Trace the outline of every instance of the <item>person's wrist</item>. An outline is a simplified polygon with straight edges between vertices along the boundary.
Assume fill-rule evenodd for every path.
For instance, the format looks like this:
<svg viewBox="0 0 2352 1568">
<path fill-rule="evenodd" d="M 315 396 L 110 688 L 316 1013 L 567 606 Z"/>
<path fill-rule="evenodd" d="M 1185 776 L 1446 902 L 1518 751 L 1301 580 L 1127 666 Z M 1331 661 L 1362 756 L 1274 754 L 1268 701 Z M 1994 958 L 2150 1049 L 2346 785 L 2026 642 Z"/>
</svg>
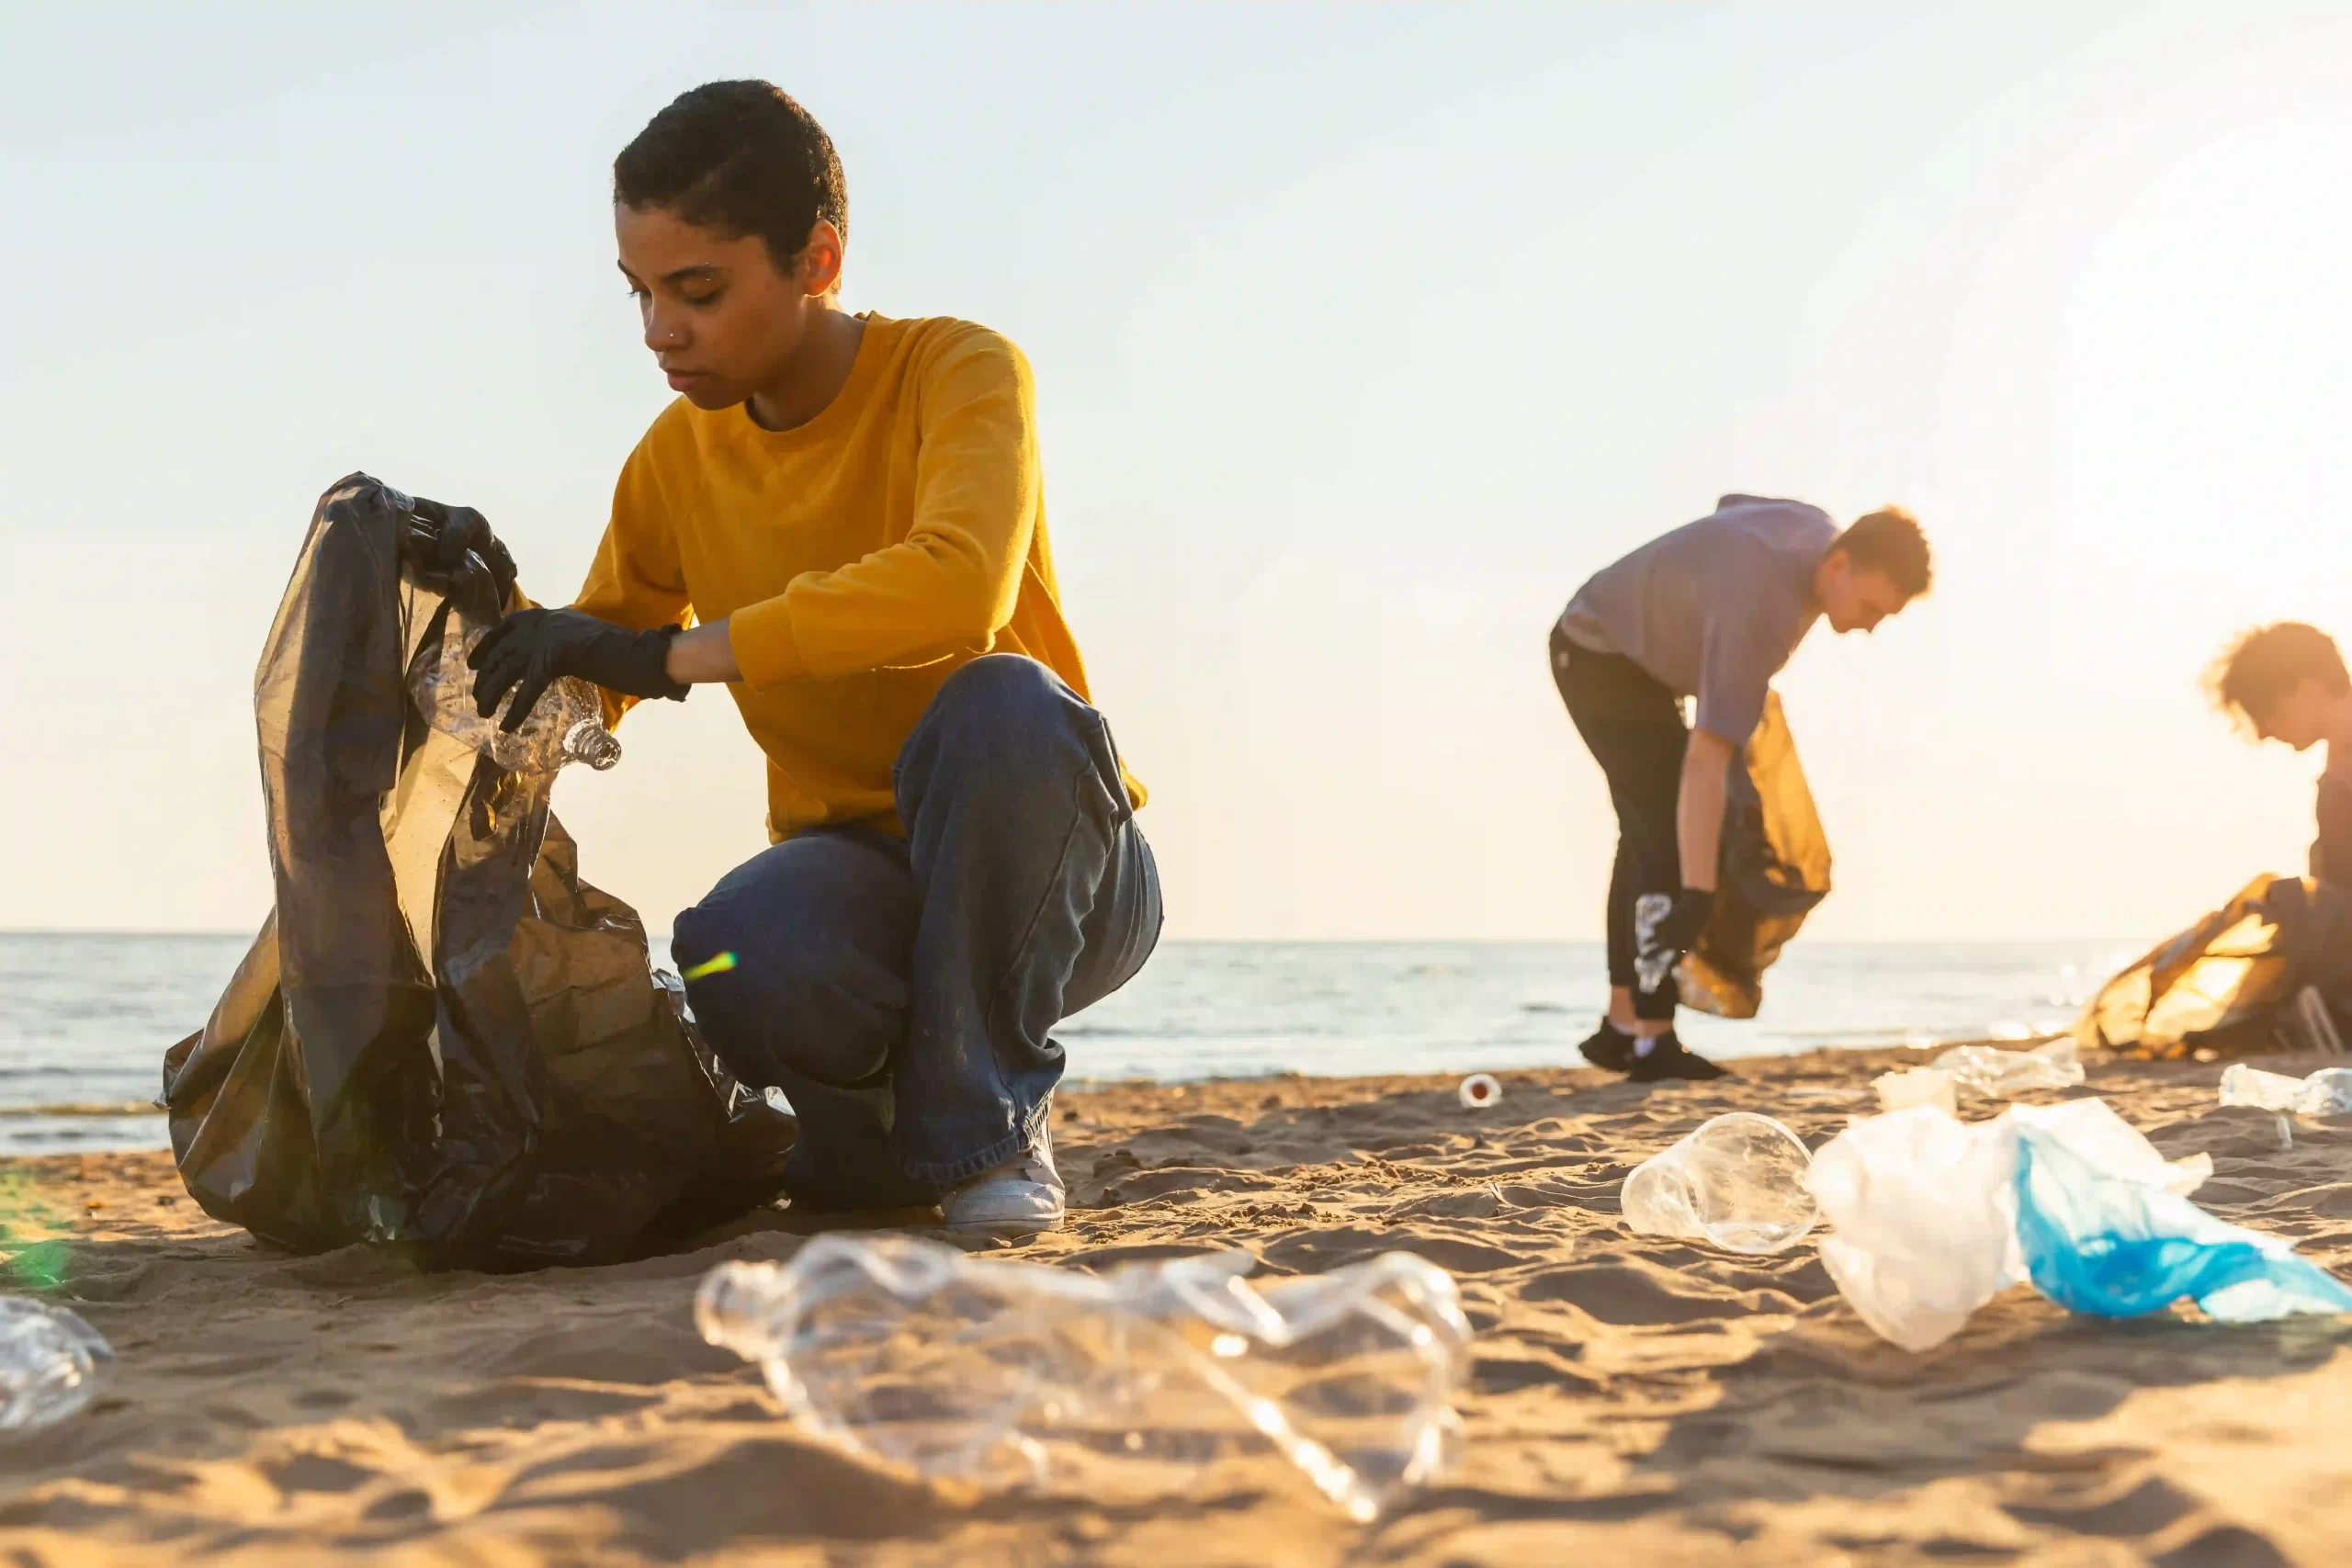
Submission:
<svg viewBox="0 0 2352 1568">
<path fill-rule="evenodd" d="M 644 671 L 644 679 L 639 683 L 646 688 L 630 694 L 641 697 L 684 701 L 688 693 L 689 683 L 680 679 L 673 667 L 676 641 L 683 628 L 675 624 L 640 633 L 637 637 L 636 659 Z"/>
</svg>

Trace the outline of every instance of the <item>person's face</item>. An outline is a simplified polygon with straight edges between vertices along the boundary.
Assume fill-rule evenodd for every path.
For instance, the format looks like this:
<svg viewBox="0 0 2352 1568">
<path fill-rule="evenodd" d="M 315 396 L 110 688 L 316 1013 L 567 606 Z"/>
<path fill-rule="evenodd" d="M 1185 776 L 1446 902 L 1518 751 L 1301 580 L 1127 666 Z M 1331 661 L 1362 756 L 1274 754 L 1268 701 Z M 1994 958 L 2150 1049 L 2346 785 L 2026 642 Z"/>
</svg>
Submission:
<svg viewBox="0 0 2352 1568">
<path fill-rule="evenodd" d="M 2325 738 L 2327 719 L 2333 704 L 2330 693 L 2320 682 L 2307 677 L 2260 713 L 2247 713 L 2260 739 L 2280 741 L 2300 753 Z"/>
<path fill-rule="evenodd" d="M 1833 550 L 1824 562 L 1816 582 L 1822 609 L 1834 632 L 1841 635 L 1857 630 L 1869 634 L 1883 620 L 1902 611 L 1908 598 L 1883 571 L 1857 570 L 1844 550 Z"/>
<path fill-rule="evenodd" d="M 780 270 L 759 236 L 729 237 L 718 231 L 689 224 L 663 208 L 642 209 L 616 204 L 618 264 L 640 308 L 646 343 L 673 389 L 705 411 L 730 407 L 777 382 L 799 348 L 821 300 L 840 274 L 842 244 L 831 223 L 820 219 L 794 267 Z"/>
</svg>

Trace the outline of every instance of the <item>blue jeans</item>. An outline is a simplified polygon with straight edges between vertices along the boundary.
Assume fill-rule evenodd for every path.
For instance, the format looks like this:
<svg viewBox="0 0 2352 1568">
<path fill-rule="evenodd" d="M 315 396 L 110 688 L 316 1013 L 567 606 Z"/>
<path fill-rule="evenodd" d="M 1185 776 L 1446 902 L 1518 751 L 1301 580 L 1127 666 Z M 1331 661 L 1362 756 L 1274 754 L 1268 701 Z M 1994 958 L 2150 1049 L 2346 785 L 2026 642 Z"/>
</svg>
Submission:
<svg viewBox="0 0 2352 1568">
<path fill-rule="evenodd" d="M 1046 1032 L 1131 979 L 1153 951 L 1162 918 L 1154 857 L 1135 821 L 1104 719 L 1044 666 L 1023 657 L 996 654 L 973 660 L 944 682 L 899 753 L 892 782 L 905 840 L 865 827 L 807 830 L 739 866 L 674 923 L 673 955 L 686 971 L 732 951 L 735 966 L 686 983 L 690 1001 L 708 1044 L 746 1084 L 781 1087 L 801 1121 L 786 1174 L 795 1205 L 826 1210 L 926 1204 L 944 1188 L 1013 1159 L 1033 1143 L 1064 1066 L 1064 1052 Z"/>
</svg>

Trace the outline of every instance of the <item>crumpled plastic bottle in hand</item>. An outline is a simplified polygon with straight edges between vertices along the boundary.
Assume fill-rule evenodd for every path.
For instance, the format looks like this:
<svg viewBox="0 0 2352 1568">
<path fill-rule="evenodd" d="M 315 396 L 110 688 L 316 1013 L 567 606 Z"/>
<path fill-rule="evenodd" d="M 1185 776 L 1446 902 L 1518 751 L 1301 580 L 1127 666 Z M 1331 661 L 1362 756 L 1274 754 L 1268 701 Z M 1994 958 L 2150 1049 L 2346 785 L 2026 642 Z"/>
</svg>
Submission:
<svg viewBox="0 0 2352 1568">
<path fill-rule="evenodd" d="M 1397 1493 L 1433 1478 L 1452 1461 L 1460 1438 L 1453 1395 L 1467 1367 L 1470 1331 L 1450 1275 L 1410 1253 L 1390 1253 L 1319 1276 L 1247 1281 L 1251 1258 L 1238 1252 L 1126 1265 L 1098 1275 L 1037 1264 L 982 1259 L 920 1236 L 834 1233 L 813 1237 L 785 1264 L 723 1263 L 704 1278 L 695 1309 L 703 1337 L 762 1364 L 771 1386 L 797 1423 L 852 1450 L 932 1478 L 981 1486 L 1069 1489 L 1098 1501 L 1138 1500 L 1183 1489 L 1209 1464 L 1271 1447 L 1352 1518 L 1368 1521 Z"/>
<path fill-rule="evenodd" d="M 511 773 L 550 773 L 575 761 L 603 772 L 618 763 L 621 744 L 605 725 L 602 700 L 594 685 L 575 677 L 564 676 L 550 683 L 518 729 L 510 732 L 501 728 L 514 701 L 514 693 L 506 694 L 492 715 L 485 718 L 477 711 L 473 674 L 465 659 L 489 629 L 486 626 L 463 622 L 453 606 L 435 659 L 418 660 L 412 671 L 412 696 L 434 728 L 469 744 Z"/>
<path fill-rule="evenodd" d="M 28 1429 L 64 1420 L 81 1410 L 111 1376 L 115 1355 L 106 1339 L 85 1321 L 69 1310 L 22 1297 L 0 1297 L 0 1431 Z"/>
<path fill-rule="evenodd" d="M 2071 1037 L 2062 1037 L 2028 1051 L 2006 1051 L 1982 1044 L 1956 1046 L 1937 1056 L 1929 1066 L 1951 1075 L 1961 1091 L 2004 1098 L 2034 1089 L 2068 1088 L 2082 1084 L 2086 1077 L 2079 1060 L 2076 1043 Z"/>
<path fill-rule="evenodd" d="M 1702 1242 L 1739 1254 L 1759 1256 L 1782 1250 L 1799 1242 L 1815 1223 L 1819 1209 L 1804 1180 L 1811 1156 L 1794 1132 L 1772 1118 L 1743 1111 L 1716 1116 L 1629 1173 L 1621 1190 L 1621 1212 L 1634 1232 Z"/>
</svg>

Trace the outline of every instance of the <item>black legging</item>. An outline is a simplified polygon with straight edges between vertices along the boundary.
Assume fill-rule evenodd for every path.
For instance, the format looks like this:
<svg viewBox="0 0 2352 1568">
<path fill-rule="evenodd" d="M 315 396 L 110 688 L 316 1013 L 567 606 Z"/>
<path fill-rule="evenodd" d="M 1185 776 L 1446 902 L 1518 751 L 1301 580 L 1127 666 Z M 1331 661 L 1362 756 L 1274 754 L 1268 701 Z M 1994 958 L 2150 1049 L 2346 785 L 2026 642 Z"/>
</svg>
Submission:
<svg viewBox="0 0 2352 1568">
<path fill-rule="evenodd" d="M 1552 673 L 1570 717 L 1605 776 L 1619 824 L 1619 838 L 1608 896 L 1606 922 L 1608 976 L 1611 986 L 1631 988 L 1637 1020 L 1671 1021 L 1678 1003 L 1678 988 L 1670 970 L 1654 992 L 1639 988 L 1635 960 L 1634 904 L 1644 893 L 1677 894 L 1681 884 L 1677 824 L 1680 775 L 1689 733 L 1675 694 L 1629 658 L 1585 650 L 1555 626 L 1550 642 Z"/>
</svg>

